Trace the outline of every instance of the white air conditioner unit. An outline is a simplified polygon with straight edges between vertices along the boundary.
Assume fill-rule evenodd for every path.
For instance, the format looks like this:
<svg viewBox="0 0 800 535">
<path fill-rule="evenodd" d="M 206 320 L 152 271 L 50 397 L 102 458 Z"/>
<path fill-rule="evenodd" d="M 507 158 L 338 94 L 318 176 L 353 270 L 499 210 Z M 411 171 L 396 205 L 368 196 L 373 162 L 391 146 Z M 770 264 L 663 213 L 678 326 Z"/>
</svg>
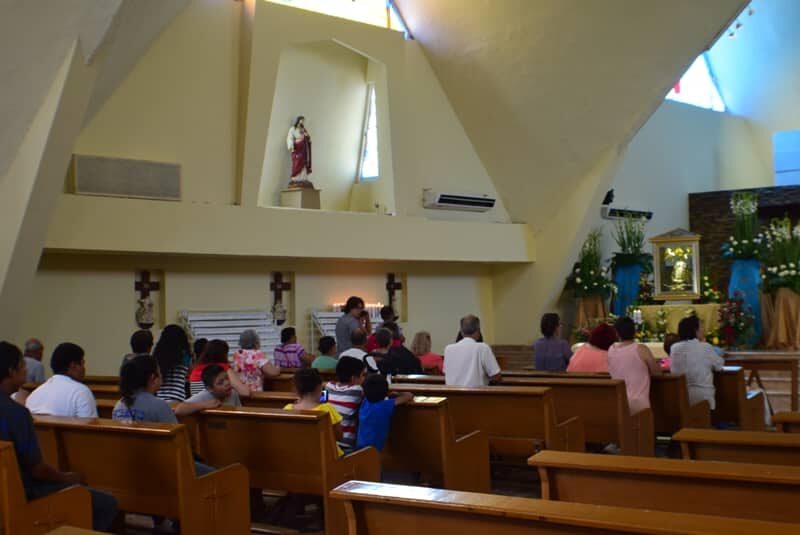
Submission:
<svg viewBox="0 0 800 535">
<path fill-rule="evenodd" d="M 636 219 L 644 219 L 648 221 L 652 219 L 653 215 L 653 211 L 648 211 L 625 209 L 613 208 L 607 205 L 601 206 L 601 216 L 603 219 L 614 220 L 620 220 L 629 217 Z"/>
<path fill-rule="evenodd" d="M 472 195 L 448 193 L 441 193 L 427 189 L 423 191 L 423 207 L 427 209 L 452 210 L 476 212 L 485 212 L 490 210 L 496 205 L 496 199 L 486 195 Z"/>
</svg>

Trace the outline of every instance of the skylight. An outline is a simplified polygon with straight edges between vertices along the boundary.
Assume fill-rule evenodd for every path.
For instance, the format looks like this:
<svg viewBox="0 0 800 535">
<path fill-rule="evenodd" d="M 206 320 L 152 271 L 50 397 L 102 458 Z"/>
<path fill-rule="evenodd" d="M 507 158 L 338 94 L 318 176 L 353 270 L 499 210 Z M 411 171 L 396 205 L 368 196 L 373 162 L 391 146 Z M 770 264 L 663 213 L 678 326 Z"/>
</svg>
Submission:
<svg viewBox="0 0 800 535">
<path fill-rule="evenodd" d="M 272 2 L 332 16 L 343 18 L 359 22 L 403 32 L 409 37 L 408 31 L 392 0 L 267 0 Z"/>
<path fill-rule="evenodd" d="M 701 54 L 696 59 L 667 95 L 666 99 L 684 103 L 720 112 L 726 112 L 726 107 L 722 98 L 712 77 L 705 54 Z"/>
</svg>

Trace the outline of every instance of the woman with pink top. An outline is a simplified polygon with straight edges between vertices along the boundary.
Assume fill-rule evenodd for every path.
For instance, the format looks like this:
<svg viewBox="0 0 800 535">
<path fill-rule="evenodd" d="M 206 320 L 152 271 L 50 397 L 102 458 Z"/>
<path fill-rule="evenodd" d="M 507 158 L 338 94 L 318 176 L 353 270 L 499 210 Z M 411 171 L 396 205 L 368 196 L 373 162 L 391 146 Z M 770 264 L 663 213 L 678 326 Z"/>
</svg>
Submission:
<svg viewBox="0 0 800 535">
<path fill-rule="evenodd" d="M 604 322 L 593 329 L 589 338 L 588 343 L 581 345 L 576 351 L 571 358 L 566 372 L 604 373 L 608 373 L 608 349 L 613 343 L 617 341 L 617 334 L 613 327 Z"/>
<path fill-rule="evenodd" d="M 650 375 L 661 375 L 662 370 L 647 346 L 635 342 L 636 325 L 630 317 L 621 317 L 615 323 L 615 328 L 621 341 L 611 346 L 608 351 L 608 366 L 612 379 L 623 379 L 625 383 L 630 413 L 635 414 L 650 407 Z"/>
<path fill-rule="evenodd" d="M 263 391 L 263 380 L 265 376 L 273 377 L 280 375 L 280 370 L 274 363 L 273 359 L 268 358 L 260 349 L 260 338 L 254 330 L 249 329 L 242 332 L 239 339 L 240 349 L 232 355 L 232 367 L 238 374 L 242 382 L 253 391 Z"/>
</svg>

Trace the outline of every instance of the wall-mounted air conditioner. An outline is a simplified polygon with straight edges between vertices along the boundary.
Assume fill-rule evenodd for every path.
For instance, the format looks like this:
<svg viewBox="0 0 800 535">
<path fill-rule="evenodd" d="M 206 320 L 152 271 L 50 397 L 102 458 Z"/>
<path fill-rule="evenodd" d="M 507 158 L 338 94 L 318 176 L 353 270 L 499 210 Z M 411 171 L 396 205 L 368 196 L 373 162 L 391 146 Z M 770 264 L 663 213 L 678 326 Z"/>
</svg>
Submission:
<svg viewBox="0 0 800 535">
<path fill-rule="evenodd" d="M 607 205 L 601 206 L 601 217 L 604 219 L 615 220 L 619 220 L 627 218 L 651 220 L 653 216 L 653 211 L 634 210 L 628 209 L 613 208 Z"/>
<path fill-rule="evenodd" d="M 427 189 L 423 191 L 423 207 L 427 209 L 452 210 L 476 212 L 485 212 L 490 210 L 496 205 L 496 199 L 486 195 L 472 195 L 436 192 L 432 190 Z"/>
</svg>

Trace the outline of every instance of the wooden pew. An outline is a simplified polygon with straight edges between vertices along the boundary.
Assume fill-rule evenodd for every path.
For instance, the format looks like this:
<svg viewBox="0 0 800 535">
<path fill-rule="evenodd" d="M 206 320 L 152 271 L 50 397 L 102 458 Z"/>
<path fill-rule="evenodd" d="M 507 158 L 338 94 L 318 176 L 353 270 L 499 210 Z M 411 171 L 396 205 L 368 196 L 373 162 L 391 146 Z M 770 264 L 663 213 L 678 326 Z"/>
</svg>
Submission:
<svg viewBox="0 0 800 535">
<path fill-rule="evenodd" d="M 294 386 L 293 379 L 297 369 L 282 369 L 280 375 L 276 377 L 264 377 L 264 391 L 275 391 L 294 392 Z M 320 375 L 324 383 L 335 379 L 335 371 L 329 370 L 319 370 Z"/>
<path fill-rule="evenodd" d="M 118 386 L 120 379 L 118 375 L 113 376 L 95 375 L 85 375 L 83 382 L 88 385 L 94 384 L 101 385 L 114 385 Z"/>
<path fill-rule="evenodd" d="M 366 448 L 340 458 L 337 453 L 335 438 L 328 414 L 314 411 L 290 411 L 256 408 L 240 408 L 224 407 L 219 409 L 203 411 L 181 421 L 191 422 L 196 441 L 198 454 L 213 466 L 221 466 L 240 461 L 249 471 L 251 487 L 275 489 L 296 493 L 317 495 L 323 497 L 326 533 L 340 535 L 346 531 L 345 510 L 340 503 L 331 502 L 328 496 L 329 491 L 344 482 L 353 479 L 380 480 L 380 458 L 376 449 Z"/>
<path fill-rule="evenodd" d="M 764 418 L 764 401 L 762 393 L 751 393 L 747 391 L 744 369 L 739 366 L 725 366 L 723 370 L 714 374 L 716 408 L 712 413 L 712 421 L 715 425 L 732 422 L 736 424 L 743 430 L 759 431 L 764 429 L 765 425 Z"/>
<path fill-rule="evenodd" d="M 747 535 L 762 533 L 773 535 L 797 534 L 797 525 L 781 523 L 635 509 L 606 506 L 599 506 L 418 487 L 352 481 L 335 489 L 331 494 L 333 499 L 343 501 L 348 511 L 348 535 L 447 535 L 451 534 L 478 535 L 490 533 L 494 535 L 554 535 L 595 533 L 607 535 L 625 533 L 671 535 L 704 535 L 708 534 Z"/>
<path fill-rule="evenodd" d="M 96 400 L 98 415 L 99 418 L 110 419 L 112 418 L 113 409 L 116 404 L 118 400 L 106 399 L 98 399 Z"/>
<path fill-rule="evenodd" d="M 382 454 L 383 470 L 417 472 L 434 476 L 446 489 L 485 492 L 491 492 L 489 457 L 489 444 L 487 435 L 479 430 L 457 438 L 449 409 L 450 400 L 439 397 L 416 397 L 413 402 L 397 407 L 393 415 L 389 437 Z"/>
<path fill-rule="evenodd" d="M 624 380 L 552 377 L 510 377 L 503 380 L 502 387 L 518 386 L 551 388 L 554 395 L 555 411 L 559 418 L 580 418 L 585 431 L 585 440 L 602 443 L 616 443 L 624 454 L 652 456 L 655 448 L 652 410 L 647 409 L 632 416 L 629 411 Z M 395 390 L 404 390 L 398 383 L 407 381 L 431 383 L 440 381 L 436 376 L 396 376 Z M 546 449 L 568 449 L 563 447 Z M 500 388 L 495 385 L 487 388 Z"/>
<path fill-rule="evenodd" d="M 585 454 L 545 451 L 530 458 L 528 463 L 538 469 L 543 499 L 598 505 L 622 506 L 643 509 L 795 523 L 800 522 L 800 509 L 796 505 L 800 497 L 800 467 L 771 467 L 757 464 L 731 463 Z"/>
<path fill-rule="evenodd" d="M 800 433 L 800 412 L 787 412 L 780 412 L 773 415 L 772 420 L 779 432 L 790 433 Z"/>
<path fill-rule="evenodd" d="M 578 417 L 559 422 L 556 417 L 553 393 L 549 388 L 495 386 L 467 388 L 441 385 L 409 384 L 394 383 L 391 388 L 397 392 L 409 392 L 417 396 L 447 397 L 457 435 L 463 435 L 479 429 L 488 436 L 492 453 L 510 458 L 526 458 L 541 448 L 583 452 L 585 440 L 582 422 Z"/>
<path fill-rule="evenodd" d="M 94 531 L 86 529 L 78 528 L 70 526 L 63 526 L 47 534 L 49 535 L 100 535 L 101 532 Z"/>
<path fill-rule="evenodd" d="M 87 485 L 111 493 L 117 498 L 120 510 L 175 518 L 179 520 L 184 533 L 212 535 L 218 533 L 250 534 L 248 471 L 241 465 L 227 466 L 205 476 L 197 477 L 186 427 L 179 424 L 133 424 L 97 419 L 81 419 L 35 416 L 34 422 L 45 459 L 62 470 L 80 473 Z"/>
<path fill-rule="evenodd" d="M 242 404 L 248 407 L 257 407 L 273 409 L 281 409 L 289 403 L 293 403 L 297 401 L 297 396 L 294 392 L 278 391 L 265 391 L 263 392 L 253 392 L 250 397 L 241 398 Z"/>
<path fill-rule="evenodd" d="M 37 535 L 46 533 L 63 525 L 91 528 L 92 520 L 91 498 L 88 489 L 76 485 L 38 499 L 27 501 L 13 444 L 2 441 L 0 445 L 0 485 L 2 489 L 0 496 L 0 533 L 10 535 Z"/>
<path fill-rule="evenodd" d="M 795 466 L 800 464 L 800 436 L 793 434 L 768 432 L 707 430 L 703 429 L 683 429 L 673 436 L 673 440 L 680 443 L 683 459 L 718 461 Z"/>
<path fill-rule="evenodd" d="M 118 401 L 121 397 L 120 391 L 118 385 L 100 384 L 89 384 L 87 385 L 95 397 L 96 400 L 104 399 Z"/>
<path fill-rule="evenodd" d="M 664 374 L 659 376 L 651 377 L 650 400 L 653 411 L 654 429 L 657 434 L 672 435 L 684 427 L 698 428 L 709 428 L 711 424 L 711 413 L 708 401 L 703 401 L 694 405 L 690 405 L 685 375 Z"/>
</svg>

